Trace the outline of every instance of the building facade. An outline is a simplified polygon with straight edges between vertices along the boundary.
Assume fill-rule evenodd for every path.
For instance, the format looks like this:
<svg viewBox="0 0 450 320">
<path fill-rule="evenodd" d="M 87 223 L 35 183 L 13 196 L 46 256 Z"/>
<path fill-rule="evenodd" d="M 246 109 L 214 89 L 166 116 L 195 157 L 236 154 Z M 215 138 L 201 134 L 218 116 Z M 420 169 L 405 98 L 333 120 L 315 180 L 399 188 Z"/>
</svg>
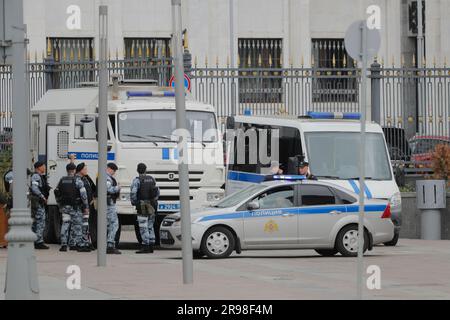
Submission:
<svg viewBox="0 0 450 320">
<path fill-rule="evenodd" d="M 187 46 L 199 65 L 210 64 L 225 65 L 234 60 L 236 64 L 243 67 L 258 64 L 269 66 L 306 66 L 341 67 L 352 62 L 345 53 L 343 42 L 346 30 L 353 21 L 367 17 L 366 8 L 371 5 L 378 5 L 381 10 L 382 43 L 378 59 L 388 65 L 412 64 L 416 55 L 415 34 L 412 25 L 415 0 L 199 0 L 182 0 L 183 26 L 187 33 Z M 171 0 L 25 0 L 25 21 L 28 25 L 29 51 L 32 60 L 40 61 L 47 55 L 52 54 L 60 60 L 81 60 L 98 58 L 98 5 L 104 4 L 109 6 L 109 47 L 111 56 L 119 58 L 137 56 L 170 56 L 170 40 L 172 32 Z M 427 63 L 443 65 L 450 56 L 450 42 L 446 40 L 450 25 L 450 0 L 426 0 L 425 21 L 425 36 Z M 231 54 L 230 25 L 234 30 L 234 52 Z M 233 1 L 234 15 L 230 19 L 230 5 Z"/>
</svg>

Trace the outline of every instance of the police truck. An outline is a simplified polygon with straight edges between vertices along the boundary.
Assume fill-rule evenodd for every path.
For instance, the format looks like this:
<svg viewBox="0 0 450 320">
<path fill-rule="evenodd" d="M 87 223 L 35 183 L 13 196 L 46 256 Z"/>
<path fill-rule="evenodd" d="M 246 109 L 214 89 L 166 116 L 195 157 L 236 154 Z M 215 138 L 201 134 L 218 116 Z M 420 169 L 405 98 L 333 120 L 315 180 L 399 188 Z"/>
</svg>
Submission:
<svg viewBox="0 0 450 320">
<path fill-rule="evenodd" d="M 114 76 L 108 90 L 108 162 L 115 162 L 119 168 L 116 177 L 121 187 L 121 191 L 117 204 L 120 225 L 134 225 L 137 239 L 141 243 L 139 230 L 136 220 L 136 211 L 130 202 L 130 187 L 132 180 L 137 174 L 136 169 L 139 162 L 147 164 L 147 173 L 155 178 L 161 192 L 158 202 L 157 228 L 165 215 L 178 211 L 180 207 L 179 190 L 178 161 L 179 152 L 177 148 L 179 136 L 176 131 L 176 117 L 175 94 L 172 88 L 159 87 L 150 81 L 121 81 Z M 76 164 L 82 162 L 87 163 L 89 174 L 94 181 L 98 174 L 98 143 L 97 139 L 98 119 L 98 87 L 94 84 L 84 83 L 79 88 L 49 90 L 32 109 L 31 130 L 33 160 L 41 160 L 47 162 L 48 180 L 53 189 L 64 174 L 66 165 L 73 157 Z M 220 200 L 224 194 L 225 171 L 223 155 L 223 144 L 214 107 L 208 104 L 197 102 L 187 93 L 186 106 L 186 122 L 190 135 L 188 143 L 190 199 L 193 208 L 209 204 Z M 51 193 L 48 203 L 48 216 L 46 238 L 47 243 L 58 243 L 61 221 L 53 191 Z M 97 226 L 91 225 L 91 237 L 95 238 Z M 120 226 L 115 239 L 119 241 L 121 230 Z M 156 229 L 157 241 L 159 233 Z"/>
</svg>

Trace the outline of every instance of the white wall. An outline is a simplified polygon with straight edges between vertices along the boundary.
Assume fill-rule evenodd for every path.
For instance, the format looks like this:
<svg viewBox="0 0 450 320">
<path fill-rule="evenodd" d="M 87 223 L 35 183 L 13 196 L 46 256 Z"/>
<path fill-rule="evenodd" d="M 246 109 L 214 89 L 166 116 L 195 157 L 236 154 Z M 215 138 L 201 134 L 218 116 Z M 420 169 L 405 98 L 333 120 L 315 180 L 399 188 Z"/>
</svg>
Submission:
<svg viewBox="0 0 450 320">
<path fill-rule="evenodd" d="M 382 46 L 379 55 L 390 65 L 393 58 L 398 66 L 401 55 L 400 0 L 233 0 L 235 4 L 235 44 L 237 54 L 237 38 L 283 38 L 285 66 L 291 59 L 294 65 L 299 65 L 302 57 L 306 66 L 310 64 L 311 38 L 343 38 L 347 27 L 354 21 L 363 17 L 367 5 L 376 4 L 382 8 Z M 28 25 L 29 46 L 31 57 L 36 51 L 39 61 L 46 48 L 46 37 L 94 37 L 97 45 L 98 22 L 97 24 L 98 4 L 103 3 L 109 6 L 110 20 L 109 44 L 113 57 L 117 49 L 119 57 L 123 57 L 123 37 L 171 37 L 171 1 L 165 0 L 25 0 L 25 20 Z M 210 66 L 214 65 L 218 57 L 220 65 L 225 65 L 230 50 L 229 31 L 229 0 L 183 0 L 183 24 L 188 30 L 189 49 L 200 65 L 204 65 L 206 55 Z M 450 56 L 450 46 L 447 37 L 450 26 L 450 0 L 427 0 L 427 42 L 429 55 Z M 66 28 L 66 8 L 72 4 L 79 5 L 82 10 L 82 30 L 71 31 Z"/>
</svg>

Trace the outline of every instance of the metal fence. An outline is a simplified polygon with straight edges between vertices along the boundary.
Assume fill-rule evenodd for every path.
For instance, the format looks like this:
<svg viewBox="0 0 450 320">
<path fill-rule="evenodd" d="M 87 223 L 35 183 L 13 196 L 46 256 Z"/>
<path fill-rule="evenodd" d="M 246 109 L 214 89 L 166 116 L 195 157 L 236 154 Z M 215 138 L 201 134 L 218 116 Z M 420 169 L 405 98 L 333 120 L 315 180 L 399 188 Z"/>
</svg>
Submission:
<svg viewBox="0 0 450 320">
<path fill-rule="evenodd" d="M 196 61 L 192 67 L 189 57 L 185 62 L 186 73 L 192 78 L 192 93 L 195 99 L 214 105 L 219 117 L 250 112 L 256 115 L 274 115 L 287 114 L 296 116 L 305 115 L 307 111 L 360 112 L 360 82 L 361 70 L 355 67 L 321 69 L 316 67 L 295 67 L 277 68 L 271 67 L 239 68 L 223 67 L 217 62 L 215 66 L 198 66 Z M 374 62 L 368 71 L 371 84 L 371 96 L 372 118 L 378 121 L 383 127 L 394 158 L 406 159 L 409 155 L 410 151 L 406 141 L 415 135 L 438 137 L 448 137 L 450 133 L 450 68 L 433 66 L 420 69 L 391 66 L 387 67 Z M 28 63 L 29 93 L 29 103 L 31 107 L 50 89 L 78 87 L 82 82 L 96 82 L 98 78 L 98 61 L 64 62 L 55 62 L 50 58 L 41 63 Z M 172 73 L 172 62 L 170 58 L 162 58 L 121 60 L 117 58 L 108 62 L 109 74 L 118 74 L 124 79 L 153 79 L 161 86 L 167 86 Z M 0 133 L 11 128 L 11 103 L 12 89 L 11 68 L 7 66 L 0 66 Z"/>
</svg>

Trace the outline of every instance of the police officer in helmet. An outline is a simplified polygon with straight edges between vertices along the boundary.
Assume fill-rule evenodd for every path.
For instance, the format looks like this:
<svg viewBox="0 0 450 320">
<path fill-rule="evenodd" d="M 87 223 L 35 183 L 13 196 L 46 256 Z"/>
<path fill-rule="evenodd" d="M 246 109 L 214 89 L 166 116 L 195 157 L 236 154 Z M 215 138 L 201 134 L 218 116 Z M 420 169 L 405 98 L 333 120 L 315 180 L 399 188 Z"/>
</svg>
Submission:
<svg viewBox="0 0 450 320">
<path fill-rule="evenodd" d="M 132 181 L 130 198 L 132 205 L 136 207 L 137 211 L 137 220 L 142 240 L 142 246 L 141 250 L 137 251 L 138 254 L 153 253 L 153 247 L 155 243 L 155 236 L 154 225 L 156 213 L 157 202 L 160 192 L 155 180 L 152 176 L 146 174 L 147 166 L 141 162 L 137 167 L 138 176 Z"/>
<path fill-rule="evenodd" d="M 89 244 L 83 236 L 82 231 L 83 215 L 89 214 L 89 204 L 86 189 L 80 177 L 75 175 L 76 167 L 74 163 L 70 163 L 66 166 L 67 176 L 61 178 L 55 191 L 55 195 L 61 210 L 63 223 L 61 229 L 61 252 L 66 252 L 69 239 L 69 230 L 71 239 L 75 245 L 75 249 L 80 252 L 91 252 Z"/>
<path fill-rule="evenodd" d="M 119 222 L 118 218 L 116 205 L 116 201 L 120 194 L 120 186 L 118 186 L 117 180 L 113 177 L 118 169 L 117 165 L 113 163 L 108 163 L 106 171 L 107 171 L 107 254 L 122 254 L 115 246 L 115 237 L 119 227 Z"/>
<path fill-rule="evenodd" d="M 49 247 L 44 244 L 43 233 L 44 233 L 46 216 L 46 207 L 49 195 L 50 189 L 51 189 L 47 182 L 46 173 L 46 167 L 45 162 L 39 161 L 34 164 L 35 171 L 31 178 L 30 195 L 32 216 L 33 218 L 32 231 L 36 234 L 37 238 L 35 242 L 35 249 L 49 249 Z"/>
</svg>

